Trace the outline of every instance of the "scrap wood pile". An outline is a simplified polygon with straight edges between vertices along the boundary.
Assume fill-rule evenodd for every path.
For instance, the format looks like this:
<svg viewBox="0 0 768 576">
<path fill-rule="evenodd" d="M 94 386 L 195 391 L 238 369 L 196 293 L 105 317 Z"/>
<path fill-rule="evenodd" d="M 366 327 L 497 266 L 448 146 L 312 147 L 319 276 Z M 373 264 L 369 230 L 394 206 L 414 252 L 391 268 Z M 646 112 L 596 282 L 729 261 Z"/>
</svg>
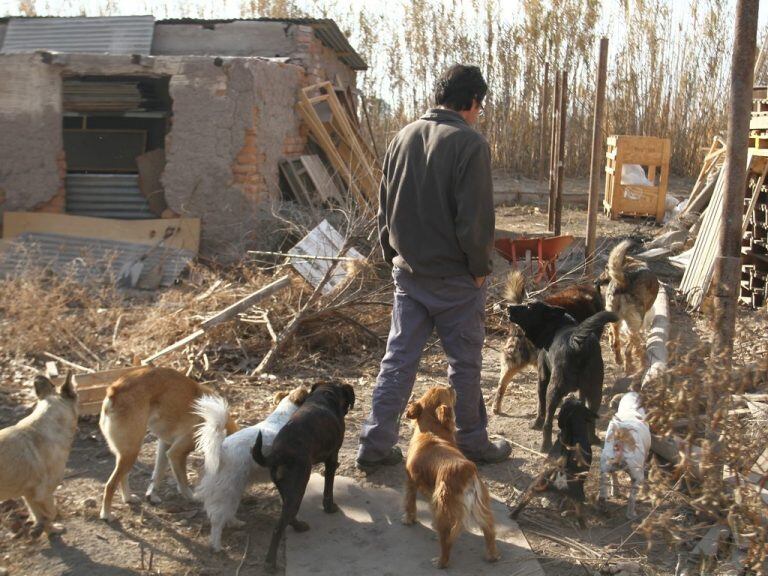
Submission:
<svg viewBox="0 0 768 576">
<path fill-rule="evenodd" d="M 654 507 L 639 529 L 651 539 L 664 537 L 678 549 L 677 576 L 711 573 L 715 565 L 736 575 L 745 567 L 759 574 L 763 574 L 768 558 L 768 519 L 766 515 L 768 492 L 764 489 L 768 478 L 768 427 L 768 345 L 764 338 L 756 339 L 755 331 L 744 327 L 736 337 L 762 349 L 755 351 L 756 361 L 738 368 L 726 369 L 724 363 L 711 359 L 708 347 L 703 346 L 681 352 L 666 371 L 658 373 L 644 383 L 642 392 L 650 426 L 655 433 L 653 450 L 664 457 L 651 468 L 647 485 Z"/>
<path fill-rule="evenodd" d="M 679 288 L 691 309 L 699 309 L 707 297 L 711 286 L 718 240 L 722 224 L 722 208 L 725 191 L 725 144 L 720 136 L 715 138 L 705 157 L 701 170 L 688 200 L 675 208 L 675 215 L 656 238 L 645 246 L 646 251 L 640 256 L 648 260 L 664 260 L 684 271 Z M 756 89 L 750 126 L 747 172 L 742 230 L 742 273 L 740 287 L 740 302 L 757 309 L 764 306 L 768 300 L 768 188 L 766 178 L 768 171 L 768 95 L 764 89 Z"/>
</svg>

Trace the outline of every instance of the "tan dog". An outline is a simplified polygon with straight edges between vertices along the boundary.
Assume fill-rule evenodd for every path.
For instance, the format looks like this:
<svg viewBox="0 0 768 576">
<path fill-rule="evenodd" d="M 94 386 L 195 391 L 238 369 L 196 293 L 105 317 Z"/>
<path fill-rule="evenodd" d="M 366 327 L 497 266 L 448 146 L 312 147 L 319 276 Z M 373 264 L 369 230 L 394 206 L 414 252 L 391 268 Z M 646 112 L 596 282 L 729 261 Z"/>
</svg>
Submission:
<svg viewBox="0 0 768 576">
<path fill-rule="evenodd" d="M 627 325 L 629 333 L 629 340 L 624 350 L 623 364 L 626 373 L 633 371 L 633 352 L 637 355 L 642 367 L 645 359 L 643 339 L 643 328 L 646 315 L 653 305 L 659 290 L 659 282 L 656 276 L 644 263 L 626 256 L 626 252 L 633 242 L 629 240 L 625 240 L 612 249 L 605 272 L 601 276 L 600 283 L 608 283 L 606 294 L 606 310 L 616 313 L 622 322 L 613 323 L 610 340 L 616 363 L 622 365 L 621 339 L 620 334 L 622 323 Z"/>
<path fill-rule="evenodd" d="M 138 497 L 129 492 L 128 475 L 137 458 L 148 428 L 158 439 L 156 462 L 146 496 L 153 504 L 161 501 L 158 490 L 169 464 L 180 494 L 189 499 L 194 498 L 186 476 L 186 463 L 188 455 L 194 448 L 194 429 L 203 421 L 194 411 L 194 402 L 203 395 L 212 393 L 211 389 L 170 368 L 140 367 L 122 376 L 108 388 L 101 412 L 100 427 L 116 459 L 115 468 L 105 487 L 100 517 L 104 520 L 111 520 L 111 505 L 115 490 L 119 485 L 122 498 L 125 503 L 138 501 Z M 238 430 L 235 423 L 228 415 L 226 426 L 227 434 Z"/>
<path fill-rule="evenodd" d="M 77 426 L 78 411 L 76 390 L 73 377 L 70 372 L 58 391 L 47 377 L 39 376 L 34 379 L 34 386 L 38 401 L 32 413 L 14 425 L 0 431 L 0 501 L 22 496 L 34 522 L 31 535 L 36 538 L 44 531 L 51 535 L 64 531 L 60 525 L 52 523 L 57 513 L 53 495 L 63 478 Z"/>
<path fill-rule="evenodd" d="M 451 388 L 435 386 L 417 401 L 408 405 L 406 417 L 416 420 L 406 462 L 407 482 L 403 523 L 410 525 L 416 523 L 416 496 L 417 490 L 431 497 L 435 528 L 439 535 L 441 551 L 440 557 L 431 560 L 438 569 L 447 567 L 452 546 L 465 524 L 473 519 L 483 531 L 486 547 L 486 561 L 495 562 L 500 556 L 496 548 L 494 519 L 489 506 L 489 495 L 486 487 L 479 477 L 476 465 L 465 457 L 457 447 L 455 439 L 455 421 L 453 408 L 456 401 L 456 392 Z"/>
</svg>

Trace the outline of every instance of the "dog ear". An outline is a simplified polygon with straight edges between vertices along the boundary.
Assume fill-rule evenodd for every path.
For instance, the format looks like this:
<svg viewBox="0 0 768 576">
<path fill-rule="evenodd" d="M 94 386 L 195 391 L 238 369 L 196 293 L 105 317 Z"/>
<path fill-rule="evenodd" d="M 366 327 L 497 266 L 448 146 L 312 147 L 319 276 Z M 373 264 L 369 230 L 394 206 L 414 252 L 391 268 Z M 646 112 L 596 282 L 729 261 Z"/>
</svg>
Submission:
<svg viewBox="0 0 768 576">
<path fill-rule="evenodd" d="M 77 398 L 76 383 L 73 373 L 69 371 L 66 376 L 64 384 L 60 387 L 60 395 L 65 398 L 73 399 Z"/>
<path fill-rule="evenodd" d="M 347 384 L 342 384 L 342 390 L 344 394 L 347 404 L 347 411 L 353 408 L 355 403 L 355 394 L 354 389 L 351 385 Z"/>
<path fill-rule="evenodd" d="M 46 377 L 41 375 L 37 375 L 34 380 L 34 385 L 35 391 L 37 398 L 41 400 L 55 392 L 55 387 L 51 381 Z"/>
<path fill-rule="evenodd" d="M 418 419 L 422 412 L 423 406 L 418 402 L 410 402 L 407 407 L 405 414 L 407 418 L 414 420 Z"/>
<path fill-rule="evenodd" d="M 453 429 L 454 425 L 454 416 L 453 409 L 449 406 L 443 404 L 438 407 L 436 411 L 436 415 L 438 420 L 444 427 L 449 429 Z"/>
</svg>

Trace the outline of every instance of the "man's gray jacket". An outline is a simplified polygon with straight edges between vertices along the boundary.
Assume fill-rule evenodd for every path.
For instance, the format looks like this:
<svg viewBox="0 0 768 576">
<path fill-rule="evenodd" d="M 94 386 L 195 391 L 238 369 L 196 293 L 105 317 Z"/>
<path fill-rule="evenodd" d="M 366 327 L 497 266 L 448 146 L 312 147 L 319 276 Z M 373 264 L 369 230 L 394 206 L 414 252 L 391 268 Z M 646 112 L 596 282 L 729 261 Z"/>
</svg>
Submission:
<svg viewBox="0 0 768 576">
<path fill-rule="evenodd" d="M 490 152 L 487 141 L 456 112 L 444 109 L 433 109 L 400 131 L 390 144 L 384 159 L 378 218 L 380 240 L 386 262 L 414 274 L 434 277 L 455 276 L 467 274 L 477 277 L 488 275 L 492 269 L 491 257 L 495 227 Z"/>
</svg>

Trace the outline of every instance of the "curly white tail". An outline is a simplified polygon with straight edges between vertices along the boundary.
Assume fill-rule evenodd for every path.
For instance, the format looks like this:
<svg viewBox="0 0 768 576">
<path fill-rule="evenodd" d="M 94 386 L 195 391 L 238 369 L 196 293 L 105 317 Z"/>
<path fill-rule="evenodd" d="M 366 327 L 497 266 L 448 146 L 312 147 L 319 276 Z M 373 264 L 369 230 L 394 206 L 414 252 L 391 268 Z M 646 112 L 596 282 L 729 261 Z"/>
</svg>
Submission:
<svg viewBox="0 0 768 576">
<path fill-rule="evenodd" d="M 212 474 L 219 471 L 221 463 L 221 447 L 226 435 L 226 426 L 229 415 L 229 407 L 227 401 L 216 395 L 205 395 L 194 401 L 193 412 L 204 420 L 195 430 L 195 437 L 196 449 L 203 454 L 206 474 Z"/>
</svg>

